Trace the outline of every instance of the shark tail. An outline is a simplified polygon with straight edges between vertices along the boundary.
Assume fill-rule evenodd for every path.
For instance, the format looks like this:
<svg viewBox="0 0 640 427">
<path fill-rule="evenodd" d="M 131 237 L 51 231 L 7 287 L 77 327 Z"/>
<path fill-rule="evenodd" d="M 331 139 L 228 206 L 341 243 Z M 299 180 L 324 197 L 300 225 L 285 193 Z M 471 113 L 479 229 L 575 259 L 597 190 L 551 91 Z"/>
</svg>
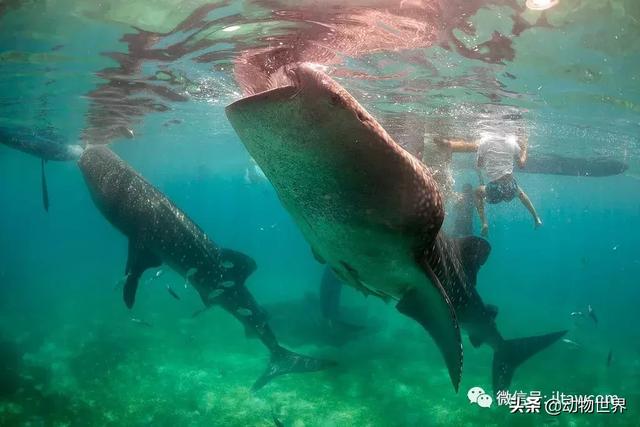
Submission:
<svg viewBox="0 0 640 427">
<path fill-rule="evenodd" d="M 270 361 L 265 371 L 252 386 L 252 391 L 256 391 L 262 388 L 273 379 L 278 376 L 290 373 L 298 373 L 319 371 L 337 365 L 332 361 L 322 360 L 298 354 L 279 346 L 276 350 L 272 352 Z"/>
<path fill-rule="evenodd" d="M 564 336 L 569 331 L 565 330 L 544 335 L 508 340 L 504 340 L 499 348 L 495 351 L 493 361 L 493 371 L 492 375 L 494 392 L 496 392 L 508 389 L 515 371 L 518 366 L 535 354 L 546 348 Z"/>
</svg>

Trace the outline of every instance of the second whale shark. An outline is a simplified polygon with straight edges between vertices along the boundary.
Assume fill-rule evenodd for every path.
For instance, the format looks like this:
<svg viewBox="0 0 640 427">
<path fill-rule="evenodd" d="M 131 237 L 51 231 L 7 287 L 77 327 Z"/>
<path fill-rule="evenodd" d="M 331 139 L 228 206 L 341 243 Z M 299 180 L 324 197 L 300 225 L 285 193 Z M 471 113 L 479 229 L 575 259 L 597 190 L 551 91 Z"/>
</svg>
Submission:
<svg viewBox="0 0 640 427">
<path fill-rule="evenodd" d="M 279 344 L 267 321 L 267 315 L 257 303 L 245 285 L 245 280 L 256 270 L 256 263 L 248 256 L 236 251 L 220 248 L 213 243 L 204 232 L 167 198 L 108 148 L 104 146 L 89 146 L 82 154 L 78 162 L 95 204 L 108 221 L 129 238 L 128 257 L 125 270 L 124 299 L 129 309 L 133 306 L 139 279 L 146 269 L 166 264 L 188 280 L 195 288 L 206 307 L 220 305 L 244 325 L 248 335 L 257 336 L 272 354 L 266 370 L 253 386 L 254 391 L 261 388 L 275 377 L 286 373 L 318 371 L 334 363 L 301 355 L 286 349 Z"/>
</svg>

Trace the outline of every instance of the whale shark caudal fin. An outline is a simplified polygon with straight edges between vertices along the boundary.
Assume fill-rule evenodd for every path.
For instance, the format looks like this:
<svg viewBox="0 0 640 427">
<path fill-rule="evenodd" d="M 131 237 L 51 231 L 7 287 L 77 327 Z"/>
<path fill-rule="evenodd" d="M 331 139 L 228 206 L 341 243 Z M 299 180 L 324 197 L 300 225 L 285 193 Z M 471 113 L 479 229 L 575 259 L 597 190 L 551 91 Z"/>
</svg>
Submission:
<svg viewBox="0 0 640 427">
<path fill-rule="evenodd" d="M 46 179 L 45 168 L 46 160 L 42 159 L 41 162 L 41 180 L 42 196 L 43 206 L 46 212 L 48 212 L 50 204 L 49 203 L 49 199 L 47 183 Z"/>
<path fill-rule="evenodd" d="M 433 286 L 429 285 L 413 288 L 405 293 L 396 307 L 400 312 L 417 321 L 431 335 L 443 356 L 449 372 L 450 378 L 456 392 L 458 391 L 461 379 L 463 358 L 461 337 L 459 325 L 452 305 L 441 284 L 429 266 L 425 264 L 425 268 Z"/>
<path fill-rule="evenodd" d="M 128 257 L 125 269 L 126 279 L 123 289 L 123 298 L 126 305 L 129 309 L 133 307 L 140 277 L 141 277 L 145 270 L 162 265 L 162 261 L 150 251 L 146 250 L 140 242 L 129 238 Z"/>
<path fill-rule="evenodd" d="M 493 370 L 492 374 L 493 388 L 495 392 L 506 390 L 509 386 L 516 368 L 533 355 L 548 347 L 565 335 L 569 331 L 566 330 L 543 335 L 509 340 L 504 340 L 494 354 L 493 363 Z"/>
<path fill-rule="evenodd" d="M 468 236 L 457 239 L 457 243 L 459 250 L 461 263 L 465 274 L 466 282 L 473 287 L 476 285 L 477 275 L 480 268 L 486 261 L 491 251 L 491 246 L 485 239 L 474 236 Z"/>
<path fill-rule="evenodd" d="M 254 392 L 260 389 L 273 379 L 278 376 L 290 373 L 298 373 L 319 371 L 337 365 L 336 362 L 318 359 L 298 354 L 279 346 L 271 352 L 271 358 L 267 367 L 264 372 L 253 385 L 251 390 Z"/>
</svg>

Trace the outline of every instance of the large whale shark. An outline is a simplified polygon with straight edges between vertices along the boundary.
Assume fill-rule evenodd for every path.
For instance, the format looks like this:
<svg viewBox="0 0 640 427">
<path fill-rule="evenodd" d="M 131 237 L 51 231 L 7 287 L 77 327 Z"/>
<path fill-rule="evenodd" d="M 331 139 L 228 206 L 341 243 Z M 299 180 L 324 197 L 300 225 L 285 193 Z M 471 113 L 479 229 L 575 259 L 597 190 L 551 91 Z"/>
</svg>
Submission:
<svg viewBox="0 0 640 427">
<path fill-rule="evenodd" d="M 41 182 L 43 206 L 46 212 L 49 208 L 49 197 L 45 171 L 45 165 L 47 161 L 64 161 L 77 160 L 80 156 L 83 150 L 82 146 L 75 144 L 65 144 L 57 133 L 50 129 L 38 130 L 20 126 L 14 126 L 12 127 L 0 127 L 0 143 L 12 148 L 23 152 L 41 159 Z"/>
<path fill-rule="evenodd" d="M 397 309 L 421 324 L 434 340 L 444 358 L 454 390 L 458 391 L 462 370 L 462 349 L 460 322 L 485 341 L 496 341 L 497 368 L 507 370 L 505 375 L 494 375 L 499 386 L 509 378 L 518 362 L 517 357 L 508 357 L 513 346 L 498 338 L 497 330 L 490 333 L 493 318 L 485 313 L 485 307 L 473 287 L 477 270 L 488 253 L 486 241 L 476 238 L 464 238 L 452 244 L 440 231 L 444 216 L 443 204 L 438 187 L 427 168 L 398 145 L 363 107 L 337 83 L 313 65 L 299 64 L 287 70 L 291 84 L 242 99 L 227 107 L 226 114 L 242 142 L 272 183 L 282 203 L 290 213 L 309 243 L 317 259 L 327 263 L 341 280 L 365 293 L 398 301 Z"/>
<path fill-rule="evenodd" d="M 125 271 L 124 300 L 129 309 L 133 306 L 139 279 L 146 269 L 166 264 L 187 279 L 196 289 L 206 307 L 220 305 L 244 325 L 248 335 L 257 336 L 272 354 L 266 370 L 253 386 L 256 391 L 275 377 L 286 373 L 316 371 L 331 365 L 331 363 L 297 354 L 282 347 L 278 342 L 267 322 L 267 317 L 244 284 L 256 268 L 255 262 L 248 256 L 239 252 L 217 247 L 204 232 L 166 197 L 105 146 L 91 146 L 84 151 L 78 162 L 95 204 L 110 223 L 129 238 L 128 255 Z"/>
</svg>

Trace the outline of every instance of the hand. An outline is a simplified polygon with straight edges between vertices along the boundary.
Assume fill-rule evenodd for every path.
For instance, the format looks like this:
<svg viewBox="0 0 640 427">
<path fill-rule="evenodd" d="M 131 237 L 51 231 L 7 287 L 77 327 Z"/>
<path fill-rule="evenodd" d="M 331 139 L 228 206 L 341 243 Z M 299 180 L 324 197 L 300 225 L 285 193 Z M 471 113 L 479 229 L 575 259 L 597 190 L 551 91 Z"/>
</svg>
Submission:
<svg viewBox="0 0 640 427">
<path fill-rule="evenodd" d="M 440 147 L 446 149 L 451 149 L 451 145 L 450 141 L 445 139 L 441 137 L 434 137 L 433 140 L 434 143 Z"/>
</svg>

